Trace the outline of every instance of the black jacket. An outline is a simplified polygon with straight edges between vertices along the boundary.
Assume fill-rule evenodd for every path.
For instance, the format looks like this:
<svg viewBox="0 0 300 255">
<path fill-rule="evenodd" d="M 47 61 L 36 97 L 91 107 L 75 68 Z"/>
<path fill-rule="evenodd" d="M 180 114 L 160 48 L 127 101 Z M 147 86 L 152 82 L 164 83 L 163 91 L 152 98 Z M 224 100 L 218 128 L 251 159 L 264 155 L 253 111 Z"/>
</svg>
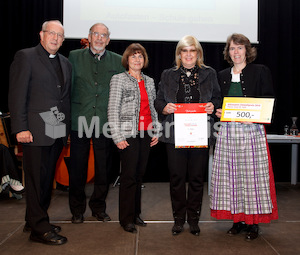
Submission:
<svg viewBox="0 0 300 255">
<path fill-rule="evenodd" d="M 263 65 L 255 64 L 248 64 L 242 71 L 240 76 L 243 95 L 246 97 L 273 97 L 275 96 L 273 88 L 271 73 L 268 67 Z M 219 84 L 220 84 L 222 97 L 227 96 L 230 88 L 232 76 L 231 73 L 231 67 L 218 72 L 218 76 Z"/>
<path fill-rule="evenodd" d="M 157 97 L 155 101 L 155 107 L 159 115 L 159 119 L 162 125 L 164 132 L 165 130 L 165 126 L 167 122 L 172 123 L 174 122 L 174 114 L 167 115 L 163 115 L 162 112 L 165 106 L 169 103 L 176 103 L 176 96 L 179 89 L 180 73 L 181 73 L 180 69 L 171 68 L 163 71 L 161 76 L 161 80 L 159 84 Z M 211 102 L 215 105 L 215 109 L 220 107 L 221 98 L 220 89 L 217 79 L 217 75 L 215 70 L 209 67 L 199 68 L 199 78 L 198 89 L 200 96 L 199 103 L 204 103 Z M 165 131 L 160 138 L 160 141 L 167 143 L 174 143 L 174 129 L 172 125 L 169 136 L 166 136 Z M 211 125 L 214 125 L 211 117 Z"/>
<path fill-rule="evenodd" d="M 71 76 L 72 68 L 70 62 L 63 56 L 59 54 L 59 58 L 64 80 L 64 84 L 60 84 L 59 79 L 54 68 L 41 44 L 35 47 L 21 50 L 16 53 L 15 57 L 10 69 L 9 106 L 11 118 L 12 133 L 17 133 L 28 130 L 33 134 L 33 143 L 27 144 L 34 146 L 49 146 L 53 144 L 55 140 L 45 134 L 45 123 L 39 114 L 44 112 L 48 112 L 51 108 L 56 106 L 60 112 L 64 113 L 65 118 L 62 122 L 66 124 L 66 137 L 63 138 L 65 144 L 68 137 L 68 132 L 70 128 L 70 98 Z"/>
</svg>

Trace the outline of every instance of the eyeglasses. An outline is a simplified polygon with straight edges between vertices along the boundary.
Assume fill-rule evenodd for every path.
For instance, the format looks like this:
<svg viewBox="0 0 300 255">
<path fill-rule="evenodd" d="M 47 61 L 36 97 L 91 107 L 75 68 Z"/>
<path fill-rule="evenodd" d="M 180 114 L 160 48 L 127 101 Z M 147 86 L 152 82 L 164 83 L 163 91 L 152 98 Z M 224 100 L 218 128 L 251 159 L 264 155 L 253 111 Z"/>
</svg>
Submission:
<svg viewBox="0 0 300 255">
<path fill-rule="evenodd" d="M 104 33 L 102 33 L 102 34 L 98 32 L 91 32 L 89 33 L 96 37 L 100 37 L 99 36 L 102 38 L 108 38 L 108 35 Z"/>
<path fill-rule="evenodd" d="M 195 49 L 187 50 L 189 49 L 182 49 L 181 51 L 183 54 L 192 53 L 192 54 L 197 52 L 197 50 Z"/>
<path fill-rule="evenodd" d="M 42 32 L 46 32 L 50 34 L 49 35 L 52 37 L 55 37 L 57 35 L 58 38 L 60 39 L 64 39 L 64 34 L 60 33 L 56 33 L 55 31 L 51 31 L 45 30 Z"/>
</svg>

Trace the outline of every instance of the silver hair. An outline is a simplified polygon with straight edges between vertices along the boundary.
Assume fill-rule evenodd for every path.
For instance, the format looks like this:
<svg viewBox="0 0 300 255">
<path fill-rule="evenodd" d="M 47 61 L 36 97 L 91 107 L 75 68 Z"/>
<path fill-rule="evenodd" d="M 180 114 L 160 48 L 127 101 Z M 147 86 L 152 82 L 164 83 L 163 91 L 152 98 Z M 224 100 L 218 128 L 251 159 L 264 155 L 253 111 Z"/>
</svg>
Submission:
<svg viewBox="0 0 300 255">
<path fill-rule="evenodd" d="M 93 25 L 92 26 L 89 30 L 89 34 L 91 34 L 94 27 L 100 25 L 104 26 L 106 28 L 108 32 L 108 36 L 110 36 L 110 32 L 108 27 L 103 23 L 97 23 Z"/>
<path fill-rule="evenodd" d="M 58 24 L 62 26 L 63 27 L 62 23 L 58 20 L 48 20 L 50 21 L 45 21 L 42 25 L 42 31 L 48 30 L 47 29 L 48 24 L 53 22 Z"/>
</svg>

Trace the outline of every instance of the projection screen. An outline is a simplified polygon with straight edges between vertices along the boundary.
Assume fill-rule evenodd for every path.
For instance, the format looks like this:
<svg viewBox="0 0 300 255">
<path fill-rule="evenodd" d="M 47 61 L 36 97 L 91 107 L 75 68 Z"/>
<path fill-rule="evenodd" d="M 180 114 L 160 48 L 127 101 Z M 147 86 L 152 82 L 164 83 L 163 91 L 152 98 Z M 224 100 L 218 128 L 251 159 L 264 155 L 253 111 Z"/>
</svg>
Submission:
<svg viewBox="0 0 300 255">
<path fill-rule="evenodd" d="M 200 42 L 225 42 L 228 35 L 232 33 L 243 33 L 254 43 L 258 43 L 258 0 L 196 0 L 182 1 L 174 0 L 64 0 L 63 15 L 63 22 L 65 29 L 66 38 L 87 38 L 89 28 L 95 23 L 100 22 L 105 24 L 109 27 L 111 34 L 111 39 L 122 40 L 171 41 L 177 41 L 185 35 L 194 35 Z"/>
</svg>

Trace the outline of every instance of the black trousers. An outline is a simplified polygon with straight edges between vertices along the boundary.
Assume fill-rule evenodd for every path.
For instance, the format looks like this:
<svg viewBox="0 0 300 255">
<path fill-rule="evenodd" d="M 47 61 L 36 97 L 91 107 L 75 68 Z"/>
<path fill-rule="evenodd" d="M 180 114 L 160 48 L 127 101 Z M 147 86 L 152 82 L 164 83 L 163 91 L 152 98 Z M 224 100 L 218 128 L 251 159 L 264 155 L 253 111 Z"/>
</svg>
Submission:
<svg viewBox="0 0 300 255">
<path fill-rule="evenodd" d="M 187 214 L 187 221 L 190 223 L 194 223 L 198 222 L 200 216 L 202 203 L 203 191 L 203 185 L 208 156 L 208 149 L 202 148 L 193 148 L 175 149 L 174 144 L 166 144 L 168 159 L 168 164 L 170 176 L 170 191 L 173 213 L 174 219 L 185 222 Z M 186 193 L 186 181 L 188 184 L 188 190 Z"/>
<path fill-rule="evenodd" d="M 25 220 L 36 234 L 42 234 L 51 230 L 51 226 L 49 222 L 49 217 L 47 211 L 50 204 L 56 165 L 56 163 L 59 157 L 63 147 L 62 139 L 56 139 L 55 143 L 51 146 L 35 146 L 23 145 L 23 166 L 25 174 L 26 196 L 26 213 Z"/>
<path fill-rule="evenodd" d="M 119 220 L 121 225 L 124 226 L 130 223 L 134 223 L 135 217 L 139 216 L 141 212 L 141 190 L 142 180 L 146 170 L 150 150 L 150 146 L 151 138 L 147 133 L 144 138 L 139 137 L 133 138 L 128 138 L 127 141 L 130 145 L 128 147 L 120 152 L 121 164 L 120 184 L 119 195 Z"/>
<path fill-rule="evenodd" d="M 90 199 L 89 205 L 93 213 L 105 212 L 106 208 L 106 201 L 109 185 L 109 170 L 111 166 L 111 147 L 112 143 L 111 139 L 107 138 L 102 134 L 97 138 L 93 135 L 92 138 L 88 138 L 85 135 L 81 138 L 78 137 L 78 131 L 71 131 L 70 161 L 69 174 L 69 203 L 71 212 L 73 215 L 78 214 L 84 214 L 86 207 L 86 199 L 85 188 L 87 177 L 88 162 L 90 147 L 90 140 L 92 139 L 94 155 L 94 167 L 95 171 L 94 182 L 94 190 Z"/>
</svg>

